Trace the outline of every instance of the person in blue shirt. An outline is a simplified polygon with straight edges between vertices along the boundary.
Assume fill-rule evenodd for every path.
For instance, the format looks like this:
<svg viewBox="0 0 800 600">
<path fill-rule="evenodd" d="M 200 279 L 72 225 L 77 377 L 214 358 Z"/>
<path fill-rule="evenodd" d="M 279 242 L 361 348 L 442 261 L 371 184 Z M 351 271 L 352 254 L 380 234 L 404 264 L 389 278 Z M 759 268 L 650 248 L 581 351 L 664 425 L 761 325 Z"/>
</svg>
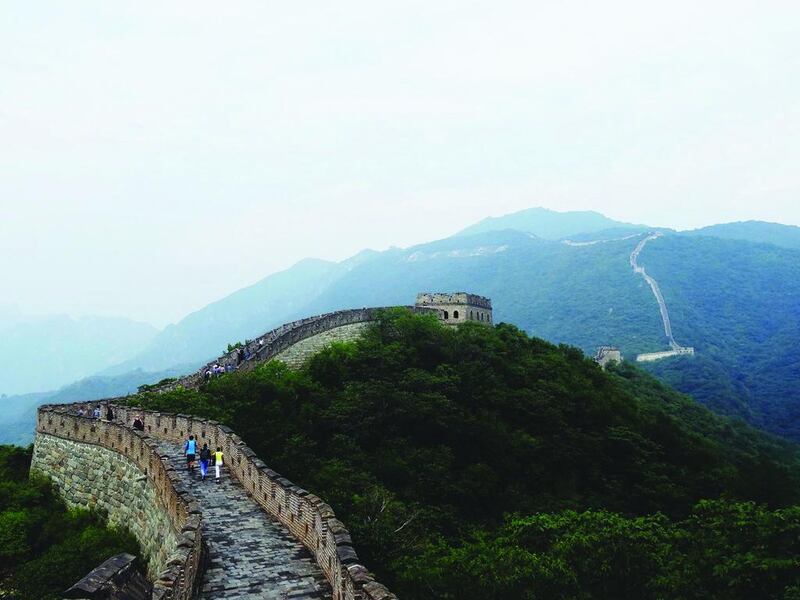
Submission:
<svg viewBox="0 0 800 600">
<path fill-rule="evenodd" d="M 196 451 L 197 445 L 193 435 L 190 435 L 188 440 L 185 443 L 184 448 L 186 456 L 187 464 L 187 469 L 191 474 L 194 470 L 194 463 L 196 455 Z"/>
</svg>

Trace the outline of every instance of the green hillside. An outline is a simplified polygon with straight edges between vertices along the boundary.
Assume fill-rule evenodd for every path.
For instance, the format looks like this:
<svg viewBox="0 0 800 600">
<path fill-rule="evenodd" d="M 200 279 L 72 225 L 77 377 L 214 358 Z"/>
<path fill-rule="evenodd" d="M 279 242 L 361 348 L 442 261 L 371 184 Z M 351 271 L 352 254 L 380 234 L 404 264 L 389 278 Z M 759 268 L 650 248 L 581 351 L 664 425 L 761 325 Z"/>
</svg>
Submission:
<svg viewBox="0 0 800 600">
<path fill-rule="evenodd" d="M 800 349 L 797 344 L 800 339 L 800 252 L 760 244 L 708 238 L 665 236 L 647 247 L 641 258 L 649 273 L 659 281 L 671 314 L 674 334 L 681 343 L 697 347 L 698 355 L 692 360 L 673 359 L 653 364 L 650 370 L 683 391 L 691 394 L 719 412 L 740 415 L 765 428 L 794 439 L 800 439 Z"/>
<path fill-rule="evenodd" d="M 775 245 L 792 249 L 800 249 L 800 227 L 757 221 L 738 222 L 714 225 L 690 231 L 682 232 L 686 235 L 706 236 L 727 239 L 741 240 Z"/>
<path fill-rule="evenodd" d="M 467 289 L 493 298 L 496 320 L 513 323 L 530 333 L 555 342 L 576 345 L 588 353 L 604 343 L 618 345 L 630 361 L 638 354 L 668 348 L 656 301 L 643 279 L 631 271 L 629 257 L 638 240 L 630 239 L 577 247 L 534 239 L 512 230 L 449 239 L 382 255 L 343 276 L 305 309 L 310 313 L 351 306 L 407 303 L 418 289 Z M 767 429 L 800 440 L 800 388 L 793 384 L 800 379 L 800 292 L 800 254 L 792 250 L 746 242 L 668 234 L 647 245 L 639 260 L 658 281 L 668 305 L 675 336 L 680 343 L 697 347 L 697 357 L 672 359 L 647 367 L 680 389 L 721 413 L 739 416 Z"/>
<path fill-rule="evenodd" d="M 12 600 L 56 600 L 63 597 L 62 592 L 82 578 L 106 559 L 123 552 L 139 554 L 139 545 L 129 532 L 107 529 L 99 515 L 81 510 L 69 510 L 47 482 L 39 478 L 29 479 L 31 449 L 0 445 L 0 566 L 0 597 Z"/>
<path fill-rule="evenodd" d="M 153 409 L 204 415 L 227 423 L 272 467 L 328 501 L 349 527 L 361 557 L 401 597 L 408 599 L 590 598 L 643 600 L 659 598 L 797 598 L 800 515 L 800 465 L 797 447 L 713 414 L 628 364 L 606 374 L 574 348 L 554 346 L 506 324 L 491 328 L 469 323 L 456 330 L 443 327 L 435 318 L 393 309 L 355 343 L 335 345 L 314 357 L 302 371 L 291 371 L 279 363 L 268 363 L 251 372 L 224 376 L 200 390 L 138 395 L 131 402 Z"/>
<path fill-rule="evenodd" d="M 555 342 L 574 345 L 591 355 L 599 345 L 619 345 L 628 361 L 640 353 L 667 349 L 657 303 L 644 279 L 631 270 L 629 258 L 641 230 L 592 216 L 587 223 L 582 213 L 551 213 L 534 209 L 492 221 L 483 233 L 465 234 L 404 249 L 363 253 L 339 264 L 308 260 L 204 308 L 158 335 L 146 352 L 117 370 L 163 368 L 180 363 L 196 365 L 218 355 L 230 342 L 250 338 L 290 320 L 344 308 L 411 304 L 417 292 L 466 290 L 493 298 L 496 320 L 512 323 L 529 333 Z M 795 341 L 800 339 L 800 251 L 767 244 L 663 231 L 664 236 L 647 244 L 639 260 L 655 276 L 668 303 L 675 336 L 680 343 L 697 347 L 697 356 L 654 363 L 648 369 L 720 413 L 741 416 L 753 424 L 800 441 L 800 348 Z M 596 225 L 594 232 L 569 234 L 576 246 L 531 235 L 529 230 L 549 227 L 552 216 L 559 223 L 548 237 L 559 237 L 567 230 Z M 493 229 L 501 224 L 526 229 Z"/>
</svg>

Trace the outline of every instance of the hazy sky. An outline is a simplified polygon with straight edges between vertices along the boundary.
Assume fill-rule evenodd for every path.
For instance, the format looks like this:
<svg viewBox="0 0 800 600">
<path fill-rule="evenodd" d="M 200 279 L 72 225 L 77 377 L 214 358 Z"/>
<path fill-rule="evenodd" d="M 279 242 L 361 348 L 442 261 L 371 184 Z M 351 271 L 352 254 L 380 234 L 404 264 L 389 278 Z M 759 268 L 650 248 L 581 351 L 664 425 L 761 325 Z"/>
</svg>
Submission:
<svg viewBox="0 0 800 600">
<path fill-rule="evenodd" d="M 380 249 L 444 237 L 481 218 L 533 206 L 597 210 L 617 219 L 680 228 L 751 218 L 800 224 L 800 6 L 797 2 L 677 1 L 380 2 L 47 2 L 9 1 L 0 2 L 0 251 L 5 258 L 0 283 L 0 304 L 16 304 L 22 311 L 124 315 L 162 325 L 308 255 L 340 260 L 366 247 Z"/>
</svg>

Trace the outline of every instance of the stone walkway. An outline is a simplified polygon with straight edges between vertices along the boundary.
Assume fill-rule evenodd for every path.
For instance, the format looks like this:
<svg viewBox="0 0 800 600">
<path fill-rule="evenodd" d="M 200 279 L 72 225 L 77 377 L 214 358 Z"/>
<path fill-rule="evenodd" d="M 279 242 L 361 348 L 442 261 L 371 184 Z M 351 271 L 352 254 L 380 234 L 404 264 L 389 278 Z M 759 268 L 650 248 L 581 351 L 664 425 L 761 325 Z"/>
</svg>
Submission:
<svg viewBox="0 0 800 600">
<path fill-rule="evenodd" d="M 198 462 L 194 476 L 187 473 L 185 461 L 181 447 L 162 441 L 159 448 L 169 456 L 174 467 L 183 474 L 191 491 L 201 504 L 203 511 L 204 534 L 209 550 L 209 562 L 199 597 L 203 600 L 221 599 L 240 600 L 332 600 L 330 586 L 309 552 L 278 523 L 271 519 L 247 494 L 238 482 L 223 470 L 221 482 L 215 483 L 213 467 L 209 467 L 208 478 L 204 481 L 200 480 Z"/>
</svg>

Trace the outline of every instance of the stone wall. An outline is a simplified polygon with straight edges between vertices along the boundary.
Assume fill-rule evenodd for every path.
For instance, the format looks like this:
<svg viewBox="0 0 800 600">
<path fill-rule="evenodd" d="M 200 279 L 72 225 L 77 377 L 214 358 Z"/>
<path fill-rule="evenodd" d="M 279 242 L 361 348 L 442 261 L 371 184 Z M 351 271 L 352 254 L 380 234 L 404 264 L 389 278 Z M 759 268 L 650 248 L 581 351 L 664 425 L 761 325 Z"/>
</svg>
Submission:
<svg viewBox="0 0 800 600">
<path fill-rule="evenodd" d="M 277 357 L 282 353 L 302 341 L 328 331 L 356 324 L 365 324 L 374 321 L 379 312 L 388 309 L 386 307 L 344 310 L 310 317 L 285 324 L 254 339 L 246 345 L 245 349 L 251 358 L 241 364 L 237 364 L 237 350 L 222 355 L 194 373 L 156 388 L 155 391 L 168 391 L 179 387 L 198 388 L 203 381 L 203 374 L 214 364 L 236 366 L 239 371 L 252 369 L 259 364 Z M 417 313 L 440 313 L 436 309 L 424 307 L 410 307 L 403 307 Z"/>
<path fill-rule="evenodd" d="M 318 497 L 296 485 L 270 468 L 229 428 L 214 421 L 195 418 L 189 415 L 163 414 L 114 404 L 117 421 L 130 424 L 137 415 L 144 415 L 145 430 L 148 436 L 180 444 L 190 435 L 194 435 L 200 445 L 206 443 L 212 448 L 221 447 L 225 457 L 225 467 L 230 474 L 239 480 L 245 489 L 264 510 L 287 528 L 292 535 L 307 547 L 332 587 L 334 600 L 397 600 L 395 596 L 373 578 L 364 566 L 360 564 L 348 531 L 336 517 L 331 507 Z"/>
<path fill-rule="evenodd" d="M 44 405 L 39 408 L 32 470 L 50 477 L 70 505 L 105 509 L 111 523 L 124 523 L 141 542 L 154 579 L 153 600 L 188 600 L 194 597 L 202 578 L 204 548 L 202 536 L 202 517 L 199 505 L 183 486 L 180 479 L 149 437 L 120 423 L 110 423 L 76 415 L 77 405 Z M 144 495 L 144 503 L 134 496 L 138 493 Z"/>
<path fill-rule="evenodd" d="M 312 355 L 335 342 L 353 341 L 362 335 L 370 323 L 355 323 L 331 329 L 304 339 L 275 355 L 272 359 L 281 361 L 293 368 L 299 368 Z"/>
<path fill-rule="evenodd" d="M 154 486 L 135 463 L 115 451 L 42 433 L 37 434 L 31 470 L 46 474 L 54 483 L 68 506 L 103 511 L 107 516 L 108 524 L 114 527 L 127 527 L 137 539 L 147 560 L 147 574 L 152 580 L 156 580 L 177 548 L 177 535 L 166 513 L 159 504 Z"/>
</svg>

